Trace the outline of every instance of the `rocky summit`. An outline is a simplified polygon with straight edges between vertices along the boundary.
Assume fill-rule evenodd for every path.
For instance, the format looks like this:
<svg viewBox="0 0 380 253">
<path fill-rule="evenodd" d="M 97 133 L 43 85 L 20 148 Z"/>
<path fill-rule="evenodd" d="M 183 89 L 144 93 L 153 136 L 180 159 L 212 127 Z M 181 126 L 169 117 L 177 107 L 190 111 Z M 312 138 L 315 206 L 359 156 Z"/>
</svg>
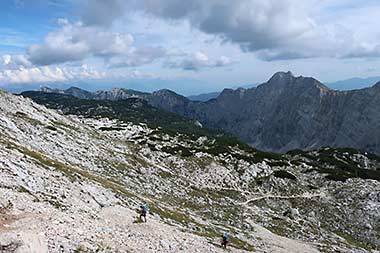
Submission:
<svg viewBox="0 0 380 253">
<path fill-rule="evenodd" d="M 225 135 L 217 133 L 184 130 L 170 131 L 170 127 L 137 122 L 117 113 L 117 102 L 87 104 L 85 110 L 79 99 L 66 112 L 62 106 L 58 111 L 35 103 L 30 99 L 0 91 L 0 247 L 5 252 L 225 252 L 220 245 L 221 234 L 228 232 L 231 237 L 227 252 L 376 252 L 380 249 L 380 157 L 352 149 L 336 149 L 326 148 L 315 151 L 296 150 L 283 155 L 261 152 Z M 145 202 L 150 208 L 146 224 L 140 220 L 138 209 Z M 143 115 L 149 115 L 150 109 L 134 101 L 130 107 Z M 248 91 L 227 91 L 237 97 L 244 97 Z M 311 86 L 316 93 L 326 90 L 320 84 Z M 293 85 L 304 86 L 300 81 Z"/>
</svg>

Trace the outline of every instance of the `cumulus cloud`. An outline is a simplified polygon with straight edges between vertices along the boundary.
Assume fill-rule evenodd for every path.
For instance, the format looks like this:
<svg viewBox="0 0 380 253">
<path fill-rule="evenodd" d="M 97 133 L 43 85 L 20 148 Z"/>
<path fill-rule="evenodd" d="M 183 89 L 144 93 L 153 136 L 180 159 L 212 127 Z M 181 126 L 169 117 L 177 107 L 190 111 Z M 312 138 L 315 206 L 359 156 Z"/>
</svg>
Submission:
<svg viewBox="0 0 380 253">
<path fill-rule="evenodd" d="M 32 65 L 28 59 L 27 56 L 23 55 L 11 55 L 7 54 L 0 57 L 0 68 L 3 69 L 16 69 L 22 66 L 23 67 L 29 67 Z"/>
<path fill-rule="evenodd" d="M 122 57 L 115 57 L 110 59 L 108 66 L 111 68 L 132 67 L 136 67 L 154 62 L 156 60 L 169 56 L 171 51 L 169 51 L 161 47 L 143 47 L 141 48 L 135 48 Z"/>
<path fill-rule="evenodd" d="M 349 57 L 378 57 L 378 51 L 379 43 L 369 45 L 354 36 L 354 31 L 350 31 L 341 25 L 323 23 L 313 16 L 318 8 L 331 5 L 334 1 L 328 1 L 312 0 L 308 1 L 290 0 L 237 0 L 231 1 L 209 0 L 189 0 L 185 2 L 177 0 L 128 0 L 127 5 L 154 17 L 171 21 L 184 20 L 189 23 L 192 27 L 211 35 L 221 38 L 223 42 L 228 42 L 239 45 L 244 52 L 254 52 L 262 59 L 267 61 L 317 57 L 332 57 L 336 58 Z"/>
<path fill-rule="evenodd" d="M 90 79 L 99 79 L 105 77 L 105 73 L 92 69 L 85 65 L 84 65 L 79 68 L 72 69 L 66 68 L 44 66 L 42 67 L 36 67 L 26 68 L 22 67 L 18 69 L 0 71 L 0 85 L 8 84 L 27 83 L 41 83 L 63 81 L 75 80 Z"/>
<path fill-rule="evenodd" d="M 291 43 L 291 41 L 300 37 L 314 29 L 315 25 L 313 21 L 308 17 L 303 5 L 300 1 L 288 0 L 269 0 L 265 1 L 257 0 L 247 0 L 225 1 L 211 0 L 207 1 L 199 0 L 188 0 L 185 5 L 181 1 L 175 0 L 144 0 L 140 7 L 146 12 L 157 17 L 174 20 L 180 19 L 184 19 L 189 21 L 191 25 L 208 34 L 219 36 L 225 41 L 236 43 L 245 51 L 254 51 L 271 48 L 277 48 Z"/>
<path fill-rule="evenodd" d="M 66 20 L 59 20 L 60 28 L 56 31 L 48 34 L 45 39 L 43 44 L 31 45 L 28 50 L 29 60 L 36 65 L 46 65 L 57 64 L 72 61 L 79 61 L 91 56 L 109 57 L 127 52 L 134 40 L 131 34 L 123 33 L 114 33 L 97 27 L 85 26 L 80 22 L 75 23 L 71 23 Z"/>
<path fill-rule="evenodd" d="M 151 46 L 137 47 L 133 46 L 134 42 L 134 37 L 128 33 L 120 33 L 112 32 L 105 28 L 97 26 L 90 26 L 80 22 L 72 23 L 65 19 L 59 19 L 58 22 L 60 26 L 58 30 L 50 33 L 45 38 L 44 43 L 33 45 L 28 48 L 27 58 L 30 63 L 37 66 L 44 66 L 84 60 L 92 56 L 104 58 L 109 68 L 136 67 L 151 63 L 160 58 L 177 56 L 185 54 L 177 48 L 166 49 L 159 46 Z"/>
<path fill-rule="evenodd" d="M 165 63 L 165 66 L 171 68 L 180 68 L 184 70 L 191 71 L 198 71 L 205 68 L 213 68 L 226 66 L 231 64 L 232 62 L 229 58 L 225 56 L 221 56 L 221 57 L 215 60 L 210 59 L 205 53 L 201 52 L 197 52 L 195 53 L 187 56 L 179 60 L 170 60 Z"/>
</svg>

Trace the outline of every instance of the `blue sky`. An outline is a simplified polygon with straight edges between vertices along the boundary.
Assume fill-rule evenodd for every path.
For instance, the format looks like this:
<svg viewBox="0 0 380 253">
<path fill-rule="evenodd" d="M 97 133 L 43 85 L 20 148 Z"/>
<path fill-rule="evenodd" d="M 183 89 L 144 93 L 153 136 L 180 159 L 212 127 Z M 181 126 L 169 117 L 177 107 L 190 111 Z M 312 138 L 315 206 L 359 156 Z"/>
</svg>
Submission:
<svg viewBox="0 0 380 253">
<path fill-rule="evenodd" d="M 346 79 L 356 77 L 380 76 L 380 34 L 378 16 L 380 12 L 380 2 L 372 0 L 361 1 L 345 0 L 310 0 L 306 1 L 292 0 L 237 0 L 233 1 L 201 0 L 102 0 L 1 0 L 0 8 L 0 89 L 19 90 L 42 85 L 66 87 L 75 84 L 84 84 L 88 89 L 107 88 L 117 86 L 145 90 L 168 88 L 187 95 L 218 90 L 228 87 L 264 82 L 275 72 L 289 70 L 297 75 L 312 76 L 324 82 Z"/>
</svg>

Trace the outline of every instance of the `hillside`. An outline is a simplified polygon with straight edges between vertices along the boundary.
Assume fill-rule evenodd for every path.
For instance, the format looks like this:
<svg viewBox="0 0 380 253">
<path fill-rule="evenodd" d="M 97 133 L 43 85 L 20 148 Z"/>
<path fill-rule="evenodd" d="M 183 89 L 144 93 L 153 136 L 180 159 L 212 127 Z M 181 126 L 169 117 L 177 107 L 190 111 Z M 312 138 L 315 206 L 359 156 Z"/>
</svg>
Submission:
<svg viewBox="0 0 380 253">
<path fill-rule="evenodd" d="M 224 252 L 218 245 L 221 233 L 228 231 L 233 241 L 229 248 L 234 252 L 330 252 L 334 250 L 345 252 L 368 252 L 379 247 L 379 192 L 380 157 L 347 149 L 341 150 L 326 149 L 308 152 L 295 151 L 282 156 L 265 153 L 234 144 L 219 145 L 215 138 L 199 135 L 196 139 L 180 133 L 168 133 L 141 123 L 135 123 L 123 120 L 74 116 L 64 116 L 22 97 L 0 92 L 0 174 L 0 192 L 2 208 L 0 214 L 0 245 L 10 244 L 21 252 L 27 252 L 31 249 L 41 252 L 140 252 L 142 248 L 146 252 Z M 152 211 L 146 224 L 139 223 L 136 210 L 142 202 L 147 203 Z"/>
<path fill-rule="evenodd" d="M 171 132 L 196 133 L 201 133 L 205 135 L 214 135 L 221 134 L 221 132 L 204 129 L 197 121 L 188 119 L 176 114 L 168 112 L 150 105 L 146 100 L 136 97 L 130 97 L 125 99 L 115 100 L 95 100 L 83 95 L 71 93 L 68 91 L 73 89 L 72 87 L 64 94 L 60 92 L 47 92 L 29 91 L 21 93 L 23 96 L 31 98 L 37 103 L 46 105 L 49 108 L 58 110 L 65 114 L 74 114 L 92 118 L 106 118 L 125 120 L 135 123 L 144 123 L 154 128 L 159 127 L 163 128 L 163 131 Z"/>
</svg>

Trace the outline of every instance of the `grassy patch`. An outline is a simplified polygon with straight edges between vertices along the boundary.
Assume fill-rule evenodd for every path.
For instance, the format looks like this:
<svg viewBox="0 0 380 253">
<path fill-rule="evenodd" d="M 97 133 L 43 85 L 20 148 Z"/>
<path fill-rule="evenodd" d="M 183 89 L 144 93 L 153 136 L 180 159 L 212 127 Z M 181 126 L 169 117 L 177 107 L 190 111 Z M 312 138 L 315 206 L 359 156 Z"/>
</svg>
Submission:
<svg viewBox="0 0 380 253">
<path fill-rule="evenodd" d="M 350 235 L 340 231 L 337 231 L 334 233 L 341 237 L 345 239 L 348 244 L 356 248 L 361 248 L 369 251 L 373 249 L 372 247 L 364 243 L 359 241 Z"/>
<path fill-rule="evenodd" d="M 173 147 L 164 146 L 166 147 L 161 148 L 161 151 L 174 155 L 180 155 L 182 157 L 189 157 L 193 156 L 193 154 L 190 150 L 190 149 L 185 147 L 181 145 L 177 145 Z"/>
<path fill-rule="evenodd" d="M 165 171 L 162 171 L 158 172 L 158 173 L 160 177 L 165 179 L 173 177 L 174 176 L 170 173 Z"/>
<path fill-rule="evenodd" d="M 53 131 L 57 131 L 57 128 L 51 125 L 47 125 L 49 126 L 46 126 L 46 129 Z"/>
<path fill-rule="evenodd" d="M 25 113 L 18 111 L 14 114 L 18 117 L 23 119 L 31 124 L 36 125 L 45 125 L 42 122 L 36 119 L 30 117 Z"/>
<path fill-rule="evenodd" d="M 65 123 L 61 121 L 52 121 L 53 125 L 57 127 L 59 127 L 65 129 L 69 129 L 75 131 L 79 131 L 79 129 L 71 125 Z"/>
<path fill-rule="evenodd" d="M 274 171 L 273 175 L 278 178 L 287 179 L 293 180 L 297 180 L 297 177 L 291 173 L 290 173 L 285 170 L 277 170 L 275 171 Z"/>
<path fill-rule="evenodd" d="M 116 127 L 100 127 L 99 130 L 102 131 L 120 131 L 124 130 L 124 128 Z"/>
</svg>

